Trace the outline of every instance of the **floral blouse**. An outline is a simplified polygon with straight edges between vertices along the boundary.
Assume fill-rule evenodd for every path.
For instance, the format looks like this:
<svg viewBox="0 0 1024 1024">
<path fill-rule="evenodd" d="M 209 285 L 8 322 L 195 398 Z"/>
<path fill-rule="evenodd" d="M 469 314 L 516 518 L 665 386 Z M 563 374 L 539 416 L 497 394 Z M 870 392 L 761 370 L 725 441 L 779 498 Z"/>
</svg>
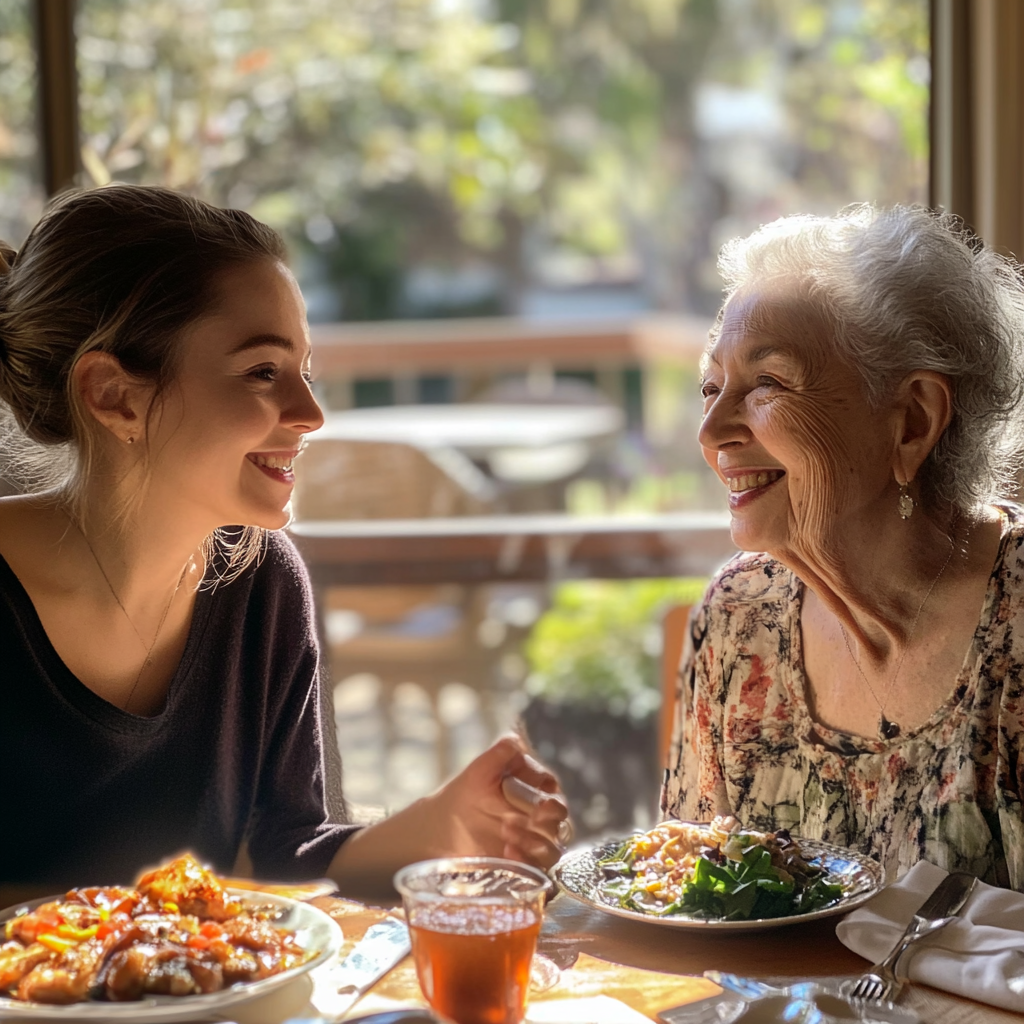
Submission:
<svg viewBox="0 0 1024 1024">
<path fill-rule="evenodd" d="M 890 881 L 924 858 L 948 870 L 966 870 L 993 884 L 1024 891 L 1024 821 L 1021 802 L 1024 775 L 1024 508 L 1001 504 L 1002 539 L 974 638 L 947 700 L 919 729 L 889 740 L 868 739 L 829 729 L 813 721 L 808 711 L 800 629 L 803 583 L 788 569 L 765 554 L 740 553 L 719 572 L 692 617 L 680 671 L 678 714 L 662 795 L 663 813 L 688 820 L 707 820 L 717 813 L 732 813 L 745 825 L 765 829 L 788 827 L 796 834 L 858 849 L 880 860 Z"/>
</svg>

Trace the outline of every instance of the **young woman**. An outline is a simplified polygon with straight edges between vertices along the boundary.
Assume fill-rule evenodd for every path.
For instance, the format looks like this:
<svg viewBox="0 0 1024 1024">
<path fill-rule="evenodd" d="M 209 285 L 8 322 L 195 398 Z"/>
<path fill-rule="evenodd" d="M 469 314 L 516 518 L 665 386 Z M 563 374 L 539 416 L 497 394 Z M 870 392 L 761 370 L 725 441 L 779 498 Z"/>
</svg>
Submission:
<svg viewBox="0 0 1024 1024">
<path fill-rule="evenodd" d="M 346 886 L 379 884 L 410 860 L 450 853 L 502 855 L 546 865 L 557 859 L 557 832 L 567 813 L 554 778 L 509 737 L 501 740 L 436 793 L 378 825 L 361 829 L 348 822 L 305 569 L 281 528 L 288 522 L 294 459 L 323 418 L 309 388 L 310 347 L 303 303 L 278 235 L 250 217 L 159 188 L 118 185 L 58 198 L 18 252 L 0 246 L 0 397 L 8 424 L 0 440 L 9 473 L 21 474 L 24 494 L 0 499 L 0 772 L 4 795 L 5 842 L 0 845 L 0 883 L 42 886 L 128 882 L 143 867 L 186 848 L 226 872 L 246 843 L 256 876 L 287 879 L 327 875 Z M 508 775 L 528 784 L 512 807 L 501 788 Z"/>
</svg>

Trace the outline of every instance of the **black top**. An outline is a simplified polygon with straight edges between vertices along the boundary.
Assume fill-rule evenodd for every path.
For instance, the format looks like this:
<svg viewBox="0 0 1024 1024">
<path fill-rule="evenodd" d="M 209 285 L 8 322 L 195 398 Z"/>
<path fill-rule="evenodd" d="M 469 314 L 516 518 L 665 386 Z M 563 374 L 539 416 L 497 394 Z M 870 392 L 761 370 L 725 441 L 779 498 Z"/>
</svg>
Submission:
<svg viewBox="0 0 1024 1024">
<path fill-rule="evenodd" d="M 126 713 L 93 693 L 71 673 L 51 645 L 25 589 L 0 556 L 0 882 L 54 883 L 54 888 L 132 882 L 141 869 L 187 849 L 222 872 L 230 870 L 245 837 L 257 878 L 291 880 L 322 876 L 339 846 L 351 832 L 341 795 L 341 770 L 329 700 L 320 682 L 320 660 L 307 571 L 289 540 L 280 533 L 269 533 L 265 558 L 233 582 L 198 592 L 183 657 L 171 681 L 164 709 L 152 718 Z"/>
</svg>

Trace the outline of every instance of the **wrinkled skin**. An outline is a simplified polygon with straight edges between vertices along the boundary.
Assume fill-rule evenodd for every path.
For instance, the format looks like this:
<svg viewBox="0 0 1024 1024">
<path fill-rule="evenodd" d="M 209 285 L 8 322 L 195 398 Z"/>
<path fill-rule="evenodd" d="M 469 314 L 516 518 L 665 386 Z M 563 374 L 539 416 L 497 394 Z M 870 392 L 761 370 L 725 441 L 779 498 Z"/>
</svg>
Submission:
<svg viewBox="0 0 1024 1024">
<path fill-rule="evenodd" d="M 858 372 L 838 359 L 830 344 L 826 328 L 799 299 L 773 295 L 768 301 L 757 293 L 732 299 L 726 310 L 720 336 L 708 355 L 703 384 L 704 418 L 699 435 L 705 458 L 725 484 L 730 473 L 760 469 L 781 469 L 785 474 L 757 500 L 733 509 L 733 538 L 741 549 L 767 551 L 788 565 L 808 584 L 816 578 L 847 575 L 841 553 L 851 528 L 861 533 L 864 521 L 879 517 L 894 503 L 897 490 L 893 466 L 899 424 L 892 410 L 873 411 L 863 394 Z"/>
</svg>

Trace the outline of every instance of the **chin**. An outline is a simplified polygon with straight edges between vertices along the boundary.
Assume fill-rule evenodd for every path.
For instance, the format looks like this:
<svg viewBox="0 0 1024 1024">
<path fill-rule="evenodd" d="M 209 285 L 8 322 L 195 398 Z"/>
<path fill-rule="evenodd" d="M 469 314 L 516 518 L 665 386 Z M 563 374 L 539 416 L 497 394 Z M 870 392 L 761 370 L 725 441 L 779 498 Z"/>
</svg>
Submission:
<svg viewBox="0 0 1024 1024">
<path fill-rule="evenodd" d="M 775 531 L 744 521 L 733 516 L 730 527 L 731 539 L 739 550 L 751 552 L 771 552 L 773 548 L 773 540 L 777 539 L 775 535 Z"/>
<path fill-rule="evenodd" d="M 233 524 L 270 530 L 279 530 L 289 525 L 293 519 L 290 502 L 283 508 L 254 507 L 250 505 L 240 510 L 237 516 L 231 520 Z"/>
</svg>

